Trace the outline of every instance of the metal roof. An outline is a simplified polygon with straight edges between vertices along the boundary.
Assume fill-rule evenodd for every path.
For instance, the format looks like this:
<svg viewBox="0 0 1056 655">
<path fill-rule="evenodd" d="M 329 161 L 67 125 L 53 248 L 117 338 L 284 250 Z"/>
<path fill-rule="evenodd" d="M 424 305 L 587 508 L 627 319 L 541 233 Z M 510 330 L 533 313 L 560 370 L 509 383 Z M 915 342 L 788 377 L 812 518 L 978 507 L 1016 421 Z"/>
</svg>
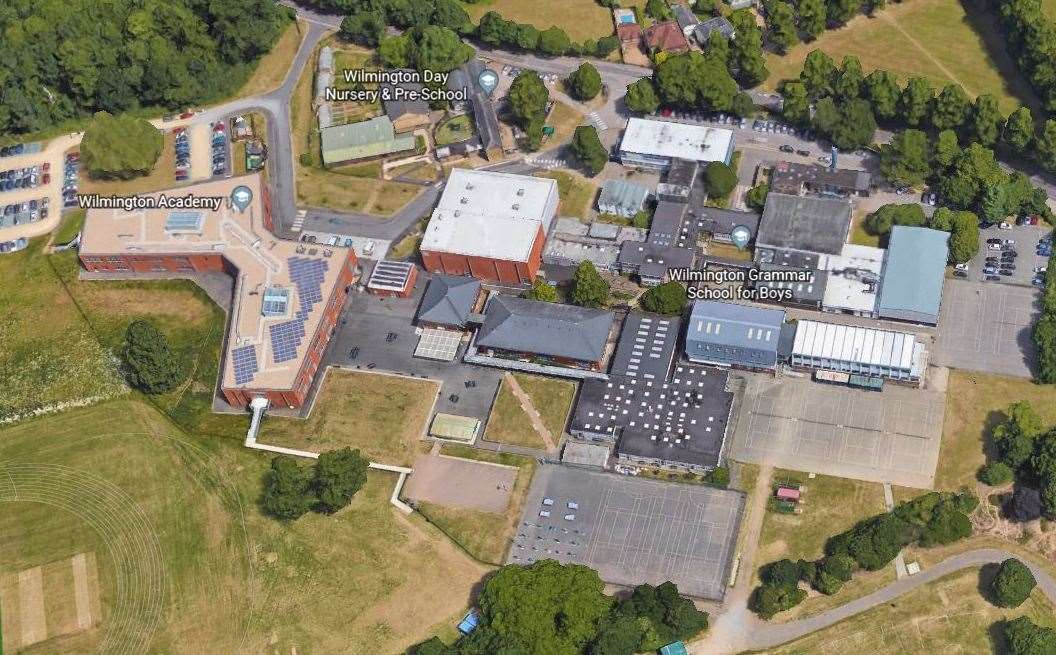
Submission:
<svg viewBox="0 0 1056 655">
<path fill-rule="evenodd" d="M 695 161 L 725 161 L 733 140 L 733 133 L 730 129 L 631 117 L 628 121 L 620 146 L 621 152 L 685 159 Z M 672 24 L 677 35 L 682 36 L 676 25 Z"/>
<path fill-rule="evenodd" d="M 415 266 L 412 262 L 381 260 L 375 265 L 368 282 L 367 289 L 373 289 L 399 291 L 405 290 Z"/>
<path fill-rule="evenodd" d="M 946 266 L 948 259 L 948 233 L 923 227 L 894 226 L 890 234 L 887 259 L 880 290 L 879 312 L 881 316 L 935 323 L 938 319 Z"/>
<path fill-rule="evenodd" d="M 680 331 L 681 322 L 678 317 L 632 311 L 625 320 L 613 358 L 610 373 L 616 375 L 662 380 L 666 379 L 672 363 Z"/>
<path fill-rule="evenodd" d="M 608 180 L 603 184 L 598 201 L 598 207 L 615 206 L 627 213 L 632 214 L 642 209 L 643 204 L 649 195 L 649 190 L 644 186 L 620 180 Z"/>
<path fill-rule="evenodd" d="M 686 337 L 687 341 L 700 341 L 720 345 L 733 346 L 777 352 L 780 333 L 785 317 L 785 311 L 777 309 L 769 309 L 716 301 L 695 301 L 692 308 Z"/>
<path fill-rule="evenodd" d="M 845 325 L 799 320 L 791 355 L 832 360 L 908 370 L 913 370 L 916 339 L 912 334 Z"/>
<path fill-rule="evenodd" d="M 607 340 L 614 318 L 611 312 L 560 304 L 528 300 L 496 293 L 490 299 L 485 311 L 486 318 L 477 335 L 477 346 L 592 362 L 600 361 L 603 357 Z"/>
<path fill-rule="evenodd" d="M 321 146 L 324 163 L 332 163 L 383 155 L 414 149 L 414 134 L 396 135 L 392 122 L 388 116 L 382 115 L 360 122 L 324 128 L 320 130 Z"/>
</svg>

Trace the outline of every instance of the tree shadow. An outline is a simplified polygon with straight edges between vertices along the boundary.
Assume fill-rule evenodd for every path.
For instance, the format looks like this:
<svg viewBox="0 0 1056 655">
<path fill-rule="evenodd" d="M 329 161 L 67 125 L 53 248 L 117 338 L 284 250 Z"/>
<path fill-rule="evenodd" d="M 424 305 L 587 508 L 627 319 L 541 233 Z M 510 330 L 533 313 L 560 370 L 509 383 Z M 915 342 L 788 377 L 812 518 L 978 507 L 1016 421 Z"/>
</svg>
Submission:
<svg viewBox="0 0 1056 655">
<path fill-rule="evenodd" d="M 982 40 L 987 58 L 987 63 L 1000 73 L 1003 83 L 1003 91 L 1028 106 L 1036 117 L 1042 117 L 1046 114 L 1040 100 L 1008 50 L 1006 40 L 1000 29 L 1000 17 L 982 0 L 960 0 L 965 12 L 964 20 L 968 25 Z"/>
<path fill-rule="evenodd" d="M 977 582 L 977 590 L 980 596 L 984 598 L 988 602 L 993 603 L 992 595 L 990 590 L 993 582 L 1001 566 L 995 563 L 984 564 L 980 569 Z"/>
</svg>

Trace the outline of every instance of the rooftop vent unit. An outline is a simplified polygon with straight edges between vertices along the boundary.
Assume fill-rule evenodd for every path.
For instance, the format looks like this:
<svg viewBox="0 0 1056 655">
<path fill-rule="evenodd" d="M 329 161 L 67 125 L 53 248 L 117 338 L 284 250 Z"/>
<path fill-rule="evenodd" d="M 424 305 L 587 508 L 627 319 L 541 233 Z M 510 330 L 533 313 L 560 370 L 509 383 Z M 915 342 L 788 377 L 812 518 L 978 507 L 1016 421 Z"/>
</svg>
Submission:
<svg viewBox="0 0 1056 655">
<path fill-rule="evenodd" d="M 525 191 L 523 188 L 519 188 L 516 193 L 517 196 L 524 196 Z"/>
<path fill-rule="evenodd" d="M 460 204 L 468 204 L 468 200 L 469 201 L 467 197 L 461 197 L 460 200 Z"/>
</svg>

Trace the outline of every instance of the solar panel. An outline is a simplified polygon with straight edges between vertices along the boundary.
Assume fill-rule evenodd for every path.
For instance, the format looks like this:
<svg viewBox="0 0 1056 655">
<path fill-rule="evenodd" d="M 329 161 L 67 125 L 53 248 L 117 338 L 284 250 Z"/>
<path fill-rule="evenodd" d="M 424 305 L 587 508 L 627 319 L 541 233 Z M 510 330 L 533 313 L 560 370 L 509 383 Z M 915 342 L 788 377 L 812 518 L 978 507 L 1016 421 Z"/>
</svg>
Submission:
<svg viewBox="0 0 1056 655">
<path fill-rule="evenodd" d="M 168 232 L 188 232 L 201 233 L 204 216 L 202 212 L 173 211 L 167 216 L 164 229 Z"/>
<path fill-rule="evenodd" d="M 269 328 L 274 362 L 279 363 L 296 359 L 298 349 L 305 335 L 305 322 L 315 304 L 322 301 L 321 286 L 328 268 L 327 260 L 293 257 L 287 260 L 290 278 L 297 290 L 299 309 L 292 320 L 270 326 Z"/>
<path fill-rule="evenodd" d="M 251 381 L 258 370 L 258 366 L 255 346 L 251 345 L 235 348 L 231 352 L 236 384 L 241 385 L 245 384 Z"/>
</svg>

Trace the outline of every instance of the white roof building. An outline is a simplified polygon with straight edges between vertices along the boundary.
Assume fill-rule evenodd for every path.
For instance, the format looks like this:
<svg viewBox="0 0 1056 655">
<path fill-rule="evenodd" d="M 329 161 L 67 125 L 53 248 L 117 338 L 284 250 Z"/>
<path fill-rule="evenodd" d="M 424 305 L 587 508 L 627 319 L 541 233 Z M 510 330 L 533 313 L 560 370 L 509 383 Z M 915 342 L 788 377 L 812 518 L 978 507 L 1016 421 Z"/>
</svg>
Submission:
<svg viewBox="0 0 1056 655">
<path fill-rule="evenodd" d="M 626 165 L 660 169 L 667 168 L 674 158 L 700 162 L 720 161 L 729 164 L 734 148 L 734 136 L 732 130 L 709 126 L 636 118 L 630 118 L 620 144 L 621 161 Z"/>
<path fill-rule="evenodd" d="M 514 261 L 526 261 L 541 227 L 545 236 L 556 213 L 558 201 L 557 182 L 552 179 L 478 170 L 452 169 L 443 194 L 433 212 L 419 250 Z"/>
<path fill-rule="evenodd" d="M 791 356 L 792 366 L 829 370 L 913 381 L 921 379 L 927 362 L 925 345 L 919 342 L 913 334 L 852 326 L 800 320 L 797 325 Z"/>
<path fill-rule="evenodd" d="M 827 310 L 839 311 L 862 316 L 876 316 L 878 295 L 885 254 L 883 249 L 853 244 L 844 244 L 839 255 L 822 255 L 818 268 L 828 272 L 822 305 Z"/>
</svg>

